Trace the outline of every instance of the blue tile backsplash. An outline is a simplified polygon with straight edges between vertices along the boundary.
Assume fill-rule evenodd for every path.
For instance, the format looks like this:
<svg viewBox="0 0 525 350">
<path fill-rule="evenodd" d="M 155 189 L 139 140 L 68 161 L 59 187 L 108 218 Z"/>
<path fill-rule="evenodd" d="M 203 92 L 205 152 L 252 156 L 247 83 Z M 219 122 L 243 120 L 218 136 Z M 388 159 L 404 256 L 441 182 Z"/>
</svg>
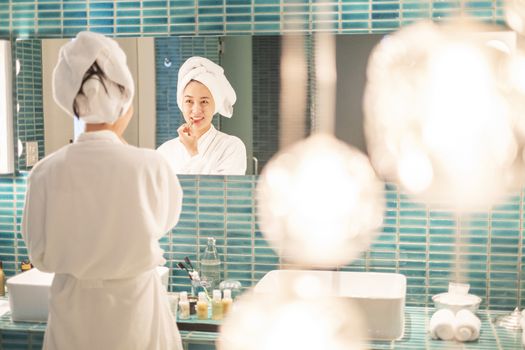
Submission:
<svg viewBox="0 0 525 350">
<path fill-rule="evenodd" d="M 455 15 L 460 8 L 465 13 L 490 22 L 502 22 L 502 0 L 480 1 L 467 0 L 463 1 L 446 1 L 396 0 L 392 1 L 346 0 L 333 1 L 325 0 L 264 0 L 220 1 L 214 0 L 126 1 L 122 0 L 110 1 L 92 0 L 88 2 L 83 1 L 4 0 L 0 2 L 0 37 L 56 37 L 73 36 L 80 30 L 90 30 L 116 36 L 148 36 L 230 34 L 279 34 L 288 29 L 299 30 L 306 32 L 327 31 L 342 33 L 388 32 L 419 19 L 429 19 L 439 20 Z"/>
<path fill-rule="evenodd" d="M 503 204 L 486 213 L 480 213 L 459 217 L 449 212 L 428 209 L 423 205 L 411 200 L 393 185 L 387 185 L 385 191 L 387 205 L 383 227 L 370 248 L 348 266 L 333 266 L 338 269 L 356 271 L 395 272 L 407 275 L 407 305 L 428 306 L 432 295 L 445 291 L 449 281 L 456 276 L 455 267 L 458 262 L 460 276 L 471 284 L 471 291 L 483 298 L 482 306 L 494 309 L 511 309 L 517 305 L 525 306 L 523 287 L 521 276 L 523 255 L 523 192 L 512 196 Z M 245 287 L 251 286 L 270 270 L 291 266 L 284 263 L 267 244 L 258 228 L 255 201 L 256 176 L 194 176 L 184 175 L 179 177 L 185 193 L 180 223 L 160 241 L 171 269 L 170 286 L 171 290 L 190 290 L 187 275 L 175 266 L 187 256 L 196 263 L 208 237 L 215 237 L 224 263 L 224 278 L 240 280 Z M 27 258 L 27 252 L 20 235 L 20 225 L 26 180 L 24 175 L 0 178 L 0 258 L 3 262 L 7 275 L 13 275 L 18 268 L 20 261 Z"/>
<path fill-rule="evenodd" d="M 177 114 L 176 102 L 168 88 L 176 82 L 176 68 L 187 56 L 202 52 L 208 57 L 217 40 L 213 35 L 234 34 L 279 34 L 291 29 L 307 32 L 326 31 L 355 34 L 388 32 L 419 19 L 441 20 L 454 14 L 462 2 L 424 1 L 415 0 L 393 1 L 347 0 L 339 1 L 289 0 L 234 0 L 106 1 L 72 1 L 0 0 L 0 38 L 24 38 L 72 37 L 81 30 L 91 30 L 114 36 L 164 36 L 156 42 L 157 62 L 169 54 L 174 66 L 167 75 L 158 64 L 157 77 L 164 76 L 166 89 L 157 94 L 159 120 L 167 120 L 168 107 Z M 431 210 L 411 200 L 392 184 L 385 187 L 387 206 L 383 228 L 370 249 L 348 266 L 334 267 L 345 270 L 399 272 L 408 278 L 407 305 L 422 306 L 429 304 L 431 295 L 444 291 L 449 280 L 454 277 L 456 264 L 461 267 L 458 272 L 471 284 L 472 292 L 483 298 L 483 306 L 495 309 L 512 309 L 515 305 L 525 306 L 524 284 L 522 280 L 524 200 L 521 192 L 489 212 L 460 217 L 445 211 Z M 177 262 L 187 256 L 197 262 L 207 236 L 215 237 L 224 260 L 225 278 L 239 279 L 246 286 L 250 286 L 272 269 L 287 267 L 266 243 L 257 225 L 254 193 L 257 177 L 214 177 L 180 176 L 185 195 L 180 223 L 161 241 L 171 270 L 170 288 L 176 290 L 189 289 L 188 281 L 183 272 L 175 268 Z M 17 272 L 20 261 L 28 256 L 20 235 L 20 222 L 23 208 L 26 174 L 0 177 L 0 257 L 9 276 Z M 44 133 L 38 127 L 42 107 L 35 102 L 41 91 L 41 83 L 31 74 L 17 78 L 17 101 L 21 102 L 17 136 L 33 135 L 39 142 Z M 463 11 L 488 22 L 503 23 L 502 0 L 492 1 L 463 1 Z M 202 40 L 198 46 L 187 47 L 180 52 L 170 52 L 170 40 L 185 42 L 179 35 L 198 35 Z M 16 55 L 31 54 L 31 59 L 22 64 L 37 66 L 39 46 L 16 46 Z M 158 143 L 173 136 L 173 124 L 167 124 L 157 133 Z M 264 51 L 279 44 L 268 42 L 258 48 Z M 257 123 L 265 123 L 263 115 Z M 458 232 L 460 243 L 456 243 Z"/>
</svg>

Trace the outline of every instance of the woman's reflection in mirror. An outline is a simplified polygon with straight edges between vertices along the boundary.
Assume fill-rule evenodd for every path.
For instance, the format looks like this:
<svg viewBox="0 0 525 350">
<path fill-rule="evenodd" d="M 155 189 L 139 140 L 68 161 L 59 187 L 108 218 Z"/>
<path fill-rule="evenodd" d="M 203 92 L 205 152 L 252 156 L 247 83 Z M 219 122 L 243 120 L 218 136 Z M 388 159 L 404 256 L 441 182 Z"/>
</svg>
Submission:
<svg viewBox="0 0 525 350">
<path fill-rule="evenodd" d="M 224 74 L 223 68 L 206 58 L 194 56 L 188 59 L 181 67 L 178 74 L 177 95 L 177 103 L 184 117 L 185 123 L 178 128 L 178 137 L 165 142 L 157 150 L 167 158 L 178 174 L 242 175 L 246 174 L 246 148 L 243 142 L 238 137 L 218 131 L 212 124 L 213 116 L 218 113 L 225 117 L 230 118 L 233 113 L 233 105 L 236 100 L 236 95 L 234 90 Z"/>
</svg>

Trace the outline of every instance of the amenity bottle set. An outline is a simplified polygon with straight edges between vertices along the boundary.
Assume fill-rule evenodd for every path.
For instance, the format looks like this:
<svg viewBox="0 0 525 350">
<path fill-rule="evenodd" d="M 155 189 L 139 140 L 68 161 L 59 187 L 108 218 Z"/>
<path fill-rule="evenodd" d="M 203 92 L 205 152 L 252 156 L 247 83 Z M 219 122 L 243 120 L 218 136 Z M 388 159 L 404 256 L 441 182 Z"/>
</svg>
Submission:
<svg viewBox="0 0 525 350">
<path fill-rule="evenodd" d="M 215 239 L 209 236 L 207 245 L 200 261 L 200 275 L 194 271 L 188 271 L 189 275 L 192 280 L 192 294 L 198 291 L 198 299 L 193 306 L 189 299 L 187 291 L 180 292 L 179 310 L 178 315 L 179 319 L 189 319 L 191 314 L 195 312 L 198 320 L 205 320 L 210 318 L 210 305 L 211 307 L 211 319 L 216 320 L 222 319 L 230 310 L 233 302 L 231 289 L 216 289 L 219 285 L 221 275 L 220 270 L 221 264 L 217 250 Z M 186 259 L 184 260 L 192 267 L 191 262 Z M 179 267 L 186 269 L 183 264 L 179 264 Z M 213 291 L 211 298 L 208 291 Z"/>
</svg>

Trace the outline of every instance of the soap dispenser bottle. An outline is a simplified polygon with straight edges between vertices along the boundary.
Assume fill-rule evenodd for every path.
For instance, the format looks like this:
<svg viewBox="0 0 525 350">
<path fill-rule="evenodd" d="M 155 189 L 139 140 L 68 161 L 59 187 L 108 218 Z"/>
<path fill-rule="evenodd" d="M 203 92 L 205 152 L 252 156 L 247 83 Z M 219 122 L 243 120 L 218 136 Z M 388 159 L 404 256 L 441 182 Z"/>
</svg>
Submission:
<svg viewBox="0 0 525 350">
<path fill-rule="evenodd" d="M 203 286 L 209 290 L 213 290 L 216 289 L 220 282 L 221 261 L 220 261 L 216 246 L 216 242 L 213 237 L 209 237 L 207 242 L 207 246 L 204 252 L 200 261 L 200 272 L 201 282 Z"/>
</svg>

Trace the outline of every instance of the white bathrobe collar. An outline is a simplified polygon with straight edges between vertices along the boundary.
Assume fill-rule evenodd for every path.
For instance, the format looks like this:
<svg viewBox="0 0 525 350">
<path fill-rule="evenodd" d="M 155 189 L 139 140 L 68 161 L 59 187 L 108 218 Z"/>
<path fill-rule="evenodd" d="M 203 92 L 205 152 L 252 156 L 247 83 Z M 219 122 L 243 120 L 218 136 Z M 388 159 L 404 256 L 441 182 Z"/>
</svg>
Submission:
<svg viewBox="0 0 525 350">
<path fill-rule="evenodd" d="M 199 138 L 198 143 L 198 148 L 199 154 L 204 155 L 216 136 L 218 132 L 215 128 L 213 124 L 211 124 L 209 130 L 207 131 Z"/>
<path fill-rule="evenodd" d="M 84 132 L 77 137 L 76 142 L 97 141 L 106 141 L 111 143 L 122 144 L 123 144 L 122 140 L 112 131 L 108 130 L 99 130 L 101 131 Z"/>
</svg>

